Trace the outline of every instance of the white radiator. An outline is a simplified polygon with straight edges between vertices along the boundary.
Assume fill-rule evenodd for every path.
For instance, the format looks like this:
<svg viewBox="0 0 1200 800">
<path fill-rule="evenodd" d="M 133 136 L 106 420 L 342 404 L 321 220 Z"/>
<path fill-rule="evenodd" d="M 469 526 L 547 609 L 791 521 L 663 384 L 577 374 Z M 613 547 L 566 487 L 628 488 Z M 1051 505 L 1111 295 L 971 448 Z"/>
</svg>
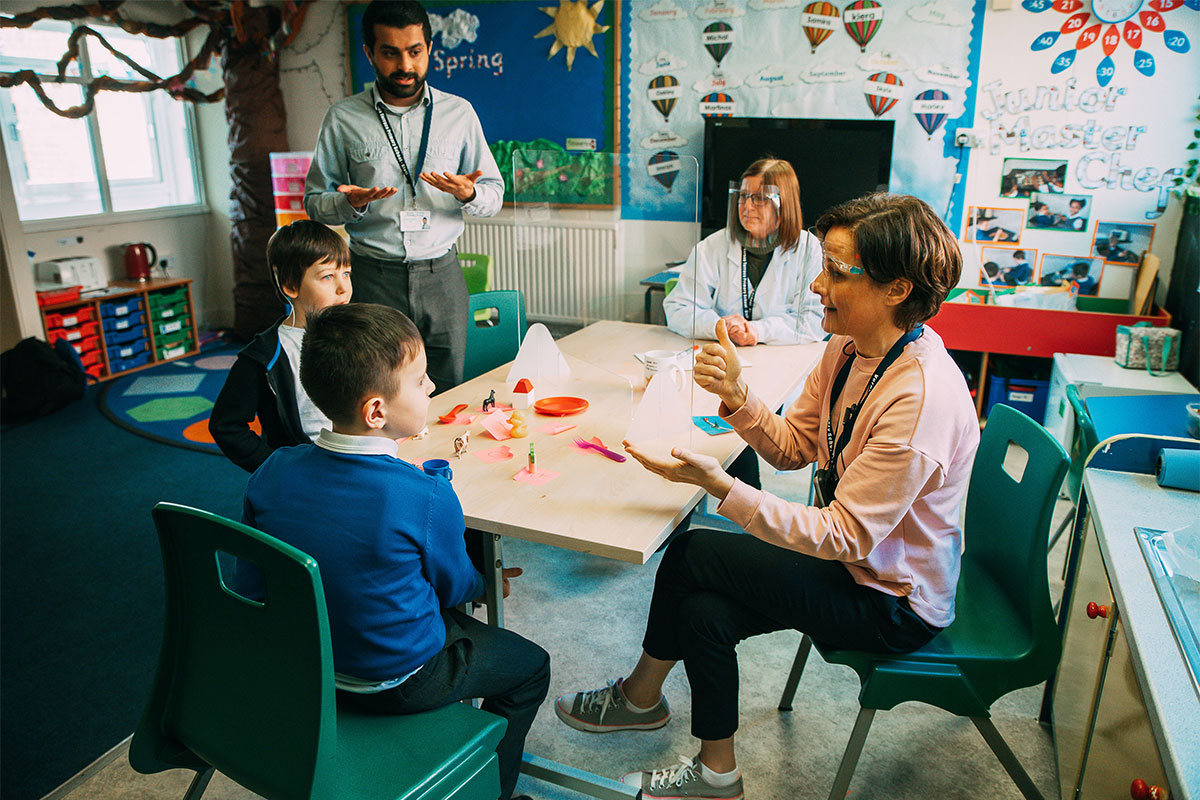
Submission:
<svg viewBox="0 0 1200 800">
<path fill-rule="evenodd" d="M 623 280 L 618 223 L 557 220 L 553 225 L 517 224 L 511 219 L 468 219 L 458 245 L 460 252 L 488 254 L 493 258 L 493 289 L 518 289 L 524 293 L 527 317 L 537 320 L 587 323 L 598 319 L 621 319 L 623 315 Z"/>
</svg>

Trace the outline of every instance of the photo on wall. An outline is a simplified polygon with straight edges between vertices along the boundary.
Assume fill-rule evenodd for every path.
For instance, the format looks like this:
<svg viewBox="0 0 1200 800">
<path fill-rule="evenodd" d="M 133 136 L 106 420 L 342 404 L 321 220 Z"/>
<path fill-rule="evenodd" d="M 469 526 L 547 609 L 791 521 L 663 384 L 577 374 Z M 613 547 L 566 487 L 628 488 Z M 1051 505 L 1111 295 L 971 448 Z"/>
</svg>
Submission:
<svg viewBox="0 0 1200 800">
<path fill-rule="evenodd" d="M 981 270 L 979 277 L 979 285 L 983 287 L 1003 288 L 1027 285 L 1037 285 L 1038 274 L 1035 266 L 1038 254 L 1038 250 L 1007 247 L 982 247 L 980 253 Z"/>
<path fill-rule="evenodd" d="M 1028 198 L 1037 193 L 1063 193 L 1067 167 L 1067 160 L 1045 159 L 1006 158 L 1003 162 L 999 193 L 1001 197 Z"/>
<path fill-rule="evenodd" d="M 1038 192 L 1030 196 L 1028 224 L 1031 229 L 1044 229 L 1083 232 L 1087 229 L 1092 200 L 1091 195 L 1074 195 L 1046 193 Z"/>
<path fill-rule="evenodd" d="M 1097 256 L 1086 256 L 1047 254 L 1042 258 L 1040 285 L 1050 287 L 1071 286 L 1079 295 L 1094 296 L 1098 294 L 1104 268 L 1104 260 Z"/>
<path fill-rule="evenodd" d="M 968 212 L 968 223 L 964 240 L 970 242 L 1002 242 L 1019 243 L 1025 213 L 1023 209 L 982 207 L 970 206 Z"/>
<path fill-rule="evenodd" d="M 1106 262 L 1127 265 L 1136 265 L 1140 263 L 1142 255 L 1151 249 L 1155 225 L 1142 223 L 1097 221 L 1094 234 L 1092 254 L 1102 257 Z"/>
</svg>

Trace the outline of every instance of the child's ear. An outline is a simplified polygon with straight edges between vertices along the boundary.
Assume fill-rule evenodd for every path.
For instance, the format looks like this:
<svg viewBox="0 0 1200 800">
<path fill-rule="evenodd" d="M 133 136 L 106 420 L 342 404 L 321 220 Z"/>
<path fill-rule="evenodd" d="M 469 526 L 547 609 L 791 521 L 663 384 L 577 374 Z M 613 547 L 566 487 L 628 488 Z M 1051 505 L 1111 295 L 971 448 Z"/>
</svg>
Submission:
<svg viewBox="0 0 1200 800">
<path fill-rule="evenodd" d="M 290 288 L 285 285 L 280 284 L 280 290 L 289 299 L 294 301 L 298 299 L 299 292 L 298 288 L 294 289 Z"/>
<path fill-rule="evenodd" d="M 364 424 L 371 430 L 375 430 L 382 429 L 386 421 L 386 407 L 382 396 L 371 396 L 364 400 L 360 410 Z"/>
</svg>

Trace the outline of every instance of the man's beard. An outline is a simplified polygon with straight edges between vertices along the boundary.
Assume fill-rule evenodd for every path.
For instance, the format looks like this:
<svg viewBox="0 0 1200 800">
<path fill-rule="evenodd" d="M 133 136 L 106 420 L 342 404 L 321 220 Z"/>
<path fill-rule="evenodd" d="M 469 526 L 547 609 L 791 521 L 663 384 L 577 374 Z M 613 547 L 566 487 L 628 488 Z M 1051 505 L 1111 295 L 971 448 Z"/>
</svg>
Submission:
<svg viewBox="0 0 1200 800">
<path fill-rule="evenodd" d="M 422 75 L 415 72 L 397 72 L 389 76 L 385 76 L 376 69 L 377 79 L 381 88 L 390 95 L 400 98 L 413 97 L 421 92 L 425 84 L 426 75 Z M 409 77 L 415 78 L 414 83 L 408 86 L 399 84 L 396 79 Z"/>
</svg>

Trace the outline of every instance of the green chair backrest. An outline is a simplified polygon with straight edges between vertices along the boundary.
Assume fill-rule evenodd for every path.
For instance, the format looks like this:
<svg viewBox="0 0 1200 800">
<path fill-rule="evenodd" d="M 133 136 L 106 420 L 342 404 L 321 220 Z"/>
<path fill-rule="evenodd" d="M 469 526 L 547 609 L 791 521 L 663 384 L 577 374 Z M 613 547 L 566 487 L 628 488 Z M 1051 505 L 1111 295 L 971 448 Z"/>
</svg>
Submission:
<svg viewBox="0 0 1200 800">
<path fill-rule="evenodd" d="M 1093 422 L 1076 385 L 1066 384 L 1065 394 L 1074 416 L 1075 424 L 1070 453 L 1071 464 L 1066 481 L 1067 491 L 1073 502 L 1078 502 L 1084 468 L 1088 457 L 1098 444 L 1098 436 Z"/>
<path fill-rule="evenodd" d="M 678 277 L 673 277 L 668 279 L 664 285 L 664 298 L 669 295 L 678 283 Z"/>
<path fill-rule="evenodd" d="M 968 491 L 964 530 L 964 573 L 967 560 L 986 572 L 1012 601 L 1018 619 L 1029 620 L 1030 650 L 1019 669 L 1037 672 L 1044 669 L 1047 660 L 1058 660 L 1061 644 L 1049 594 L 1047 563 L 1047 544 L 1055 503 L 1070 460 L 1063 448 L 1044 427 L 1022 413 L 1004 405 L 996 405 L 989 414 L 972 469 Z M 1025 452 L 1026 463 L 1018 481 L 1003 468 L 1011 443 Z M 960 583 L 959 592 L 971 591 Z"/>
<path fill-rule="evenodd" d="M 141 773 L 176 767 L 199 769 L 209 764 L 251 791 L 272 798 L 307 798 L 328 793 L 337 739 L 332 654 L 324 595 L 317 565 L 311 557 L 255 529 L 203 511 L 162 502 L 152 511 L 163 556 L 166 585 L 166 615 L 162 651 L 151 696 L 129 749 L 130 764 Z M 229 588 L 217 561 L 222 552 L 253 563 L 260 569 L 266 593 L 261 602 L 246 599 Z"/>
<path fill-rule="evenodd" d="M 469 295 L 470 320 L 468 326 L 463 380 L 469 380 L 515 358 L 526 330 L 526 322 L 524 300 L 521 291 L 499 290 Z M 495 325 L 481 325 L 476 318 L 477 312 L 485 312 L 490 322 L 493 308 L 497 314 Z"/>
<path fill-rule="evenodd" d="M 474 294 L 492 290 L 493 272 L 492 259 L 490 255 L 458 252 L 457 255 L 469 293 Z"/>
</svg>

